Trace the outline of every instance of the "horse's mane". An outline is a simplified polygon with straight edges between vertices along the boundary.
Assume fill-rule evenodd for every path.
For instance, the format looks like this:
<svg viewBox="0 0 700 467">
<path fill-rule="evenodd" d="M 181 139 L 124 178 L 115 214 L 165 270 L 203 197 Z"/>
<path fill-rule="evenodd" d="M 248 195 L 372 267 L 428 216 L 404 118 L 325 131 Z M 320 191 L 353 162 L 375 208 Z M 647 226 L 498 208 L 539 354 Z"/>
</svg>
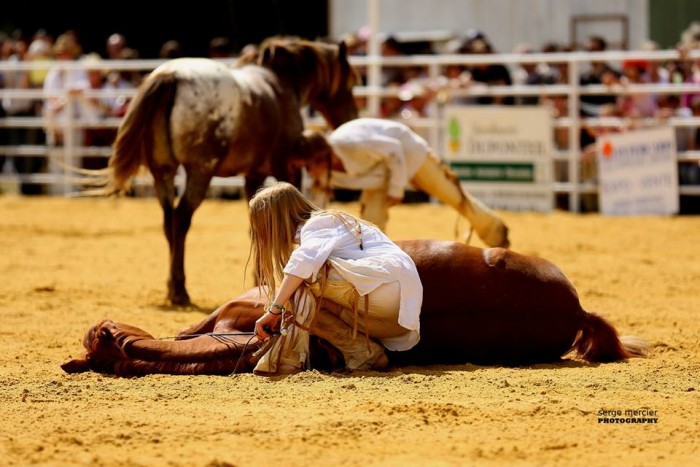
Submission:
<svg viewBox="0 0 700 467">
<path fill-rule="evenodd" d="M 350 65 L 347 59 L 347 50 L 344 42 L 337 44 L 321 40 L 313 41 L 294 36 L 274 36 L 264 40 L 260 46 L 241 55 L 237 60 L 235 66 L 241 66 L 247 64 L 254 64 L 271 69 L 282 80 L 293 87 L 304 102 L 313 89 L 327 89 L 329 95 L 335 94 L 342 86 L 351 89 L 359 82 L 359 77 Z"/>
</svg>

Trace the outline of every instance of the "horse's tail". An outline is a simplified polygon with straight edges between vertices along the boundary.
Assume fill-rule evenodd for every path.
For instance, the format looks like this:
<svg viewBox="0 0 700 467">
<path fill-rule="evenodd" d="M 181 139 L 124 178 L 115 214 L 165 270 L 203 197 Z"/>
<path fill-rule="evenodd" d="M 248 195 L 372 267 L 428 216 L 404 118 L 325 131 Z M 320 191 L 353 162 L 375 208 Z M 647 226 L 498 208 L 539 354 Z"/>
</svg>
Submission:
<svg viewBox="0 0 700 467">
<path fill-rule="evenodd" d="M 174 100 L 177 87 L 177 76 L 173 73 L 157 73 L 150 76 L 140 87 L 130 103 L 127 111 L 119 127 L 113 146 L 113 153 L 109 163 L 109 181 L 106 188 L 107 194 L 118 193 L 129 189 L 131 179 L 137 172 L 141 165 L 146 163 L 148 151 L 153 151 L 154 131 L 162 131 L 165 137 L 169 141 L 168 121 Z"/>
<path fill-rule="evenodd" d="M 648 345 L 643 339 L 632 336 L 625 336 L 619 337 L 614 327 L 608 322 L 597 314 L 584 311 L 581 331 L 573 345 L 573 349 L 577 351 L 578 355 L 585 360 L 593 362 L 612 362 L 634 357 L 644 357 L 647 353 Z"/>
</svg>

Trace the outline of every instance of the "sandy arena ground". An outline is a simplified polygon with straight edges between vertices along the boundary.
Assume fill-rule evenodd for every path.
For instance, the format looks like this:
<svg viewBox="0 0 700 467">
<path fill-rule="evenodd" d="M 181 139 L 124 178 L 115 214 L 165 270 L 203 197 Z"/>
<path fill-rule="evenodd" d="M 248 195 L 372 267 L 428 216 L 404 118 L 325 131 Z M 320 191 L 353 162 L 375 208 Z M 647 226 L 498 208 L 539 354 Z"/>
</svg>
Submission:
<svg viewBox="0 0 700 467">
<path fill-rule="evenodd" d="M 68 375 L 59 368 L 62 363 L 81 354 L 83 333 L 102 316 L 136 325 L 158 336 L 171 336 L 245 289 L 243 268 L 247 255 L 247 221 L 244 202 L 207 200 L 196 213 L 188 241 L 186 267 L 189 291 L 197 307 L 180 309 L 164 305 L 167 262 L 166 242 L 161 230 L 161 211 L 154 199 L 107 200 L 51 198 L 32 199 L 0 196 L 0 311 L 0 463 L 4 465 L 253 466 L 528 465 L 603 466 L 691 466 L 700 455 L 700 332 L 697 313 L 700 308 L 700 217 L 604 218 L 596 215 L 503 213 L 512 230 L 513 249 L 549 258 L 562 267 L 576 286 L 585 307 L 608 318 L 621 333 L 642 336 L 652 345 L 651 357 L 619 363 L 594 365 L 574 360 L 523 368 L 482 367 L 469 364 L 335 375 L 312 372 L 272 379 L 250 375 L 223 377 L 151 376 L 128 380 L 92 373 Z M 456 215 L 446 207 L 427 204 L 399 206 L 392 211 L 389 234 L 394 238 L 453 238 Z M 652 410 L 657 424 L 599 424 L 599 410 Z M 356 203 L 336 206 L 357 213 Z"/>
</svg>

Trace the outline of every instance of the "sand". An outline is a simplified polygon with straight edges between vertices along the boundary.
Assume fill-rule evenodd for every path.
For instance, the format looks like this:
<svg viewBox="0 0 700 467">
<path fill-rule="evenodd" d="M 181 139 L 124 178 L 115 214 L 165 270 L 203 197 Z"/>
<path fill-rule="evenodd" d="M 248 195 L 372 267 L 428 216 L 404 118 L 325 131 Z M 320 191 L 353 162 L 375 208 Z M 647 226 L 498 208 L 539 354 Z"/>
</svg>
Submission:
<svg viewBox="0 0 700 467">
<path fill-rule="evenodd" d="M 188 289 L 195 305 L 187 310 L 165 305 L 167 247 L 161 228 L 161 213 L 155 199 L 104 199 L 28 198 L 0 196 L 0 349 L 0 463 L 6 465 L 255 466 L 526 465 L 594 466 L 599 465 L 697 465 L 700 435 L 700 331 L 698 324 L 700 269 L 700 217 L 607 217 L 566 213 L 503 213 L 512 231 L 513 250 L 543 256 L 557 263 L 575 283 L 584 306 L 605 316 L 623 334 L 645 338 L 652 348 L 649 358 L 601 365 L 568 359 L 559 364 L 511 368 L 464 365 L 402 368 L 388 371 L 329 375 L 311 371 L 283 378 L 238 375 L 225 377 L 154 375 L 130 380 L 92 373 L 67 375 L 59 365 L 82 354 L 81 337 L 94 322 L 104 317 L 136 325 L 160 337 L 171 336 L 245 289 L 244 268 L 248 250 L 245 205 L 242 201 L 207 200 L 196 213 L 188 240 L 186 263 Z M 448 207 L 422 203 L 393 208 L 388 232 L 394 239 L 421 238 L 454 239 L 455 215 Z M 656 423 L 619 424 L 599 423 L 600 411 L 644 410 Z M 335 205 L 357 214 L 356 203 Z"/>
</svg>

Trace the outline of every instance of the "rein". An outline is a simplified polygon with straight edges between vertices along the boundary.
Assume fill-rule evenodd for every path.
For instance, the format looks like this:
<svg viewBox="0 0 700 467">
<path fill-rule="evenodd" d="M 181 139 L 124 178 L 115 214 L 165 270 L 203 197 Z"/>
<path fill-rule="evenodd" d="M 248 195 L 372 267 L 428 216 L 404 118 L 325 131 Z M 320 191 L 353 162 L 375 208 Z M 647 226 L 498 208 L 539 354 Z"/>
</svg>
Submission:
<svg viewBox="0 0 700 467">
<path fill-rule="evenodd" d="M 156 340 L 174 339 L 181 338 L 185 338 L 205 336 L 217 337 L 236 336 L 250 336 L 256 334 L 253 332 L 238 332 L 236 333 L 206 333 L 188 334 L 184 334 L 175 336 L 171 336 L 156 338 Z"/>
<path fill-rule="evenodd" d="M 155 340 L 160 340 L 182 338 L 209 336 L 222 343 L 232 343 L 238 345 L 240 344 L 226 338 L 232 336 L 250 336 L 250 337 L 243 346 L 243 348 L 230 375 L 234 375 L 236 374 L 240 363 L 244 355 L 249 344 L 256 335 L 254 332 L 236 332 L 234 333 L 207 333 L 185 334 L 177 336 L 170 336 L 158 338 Z"/>
</svg>

